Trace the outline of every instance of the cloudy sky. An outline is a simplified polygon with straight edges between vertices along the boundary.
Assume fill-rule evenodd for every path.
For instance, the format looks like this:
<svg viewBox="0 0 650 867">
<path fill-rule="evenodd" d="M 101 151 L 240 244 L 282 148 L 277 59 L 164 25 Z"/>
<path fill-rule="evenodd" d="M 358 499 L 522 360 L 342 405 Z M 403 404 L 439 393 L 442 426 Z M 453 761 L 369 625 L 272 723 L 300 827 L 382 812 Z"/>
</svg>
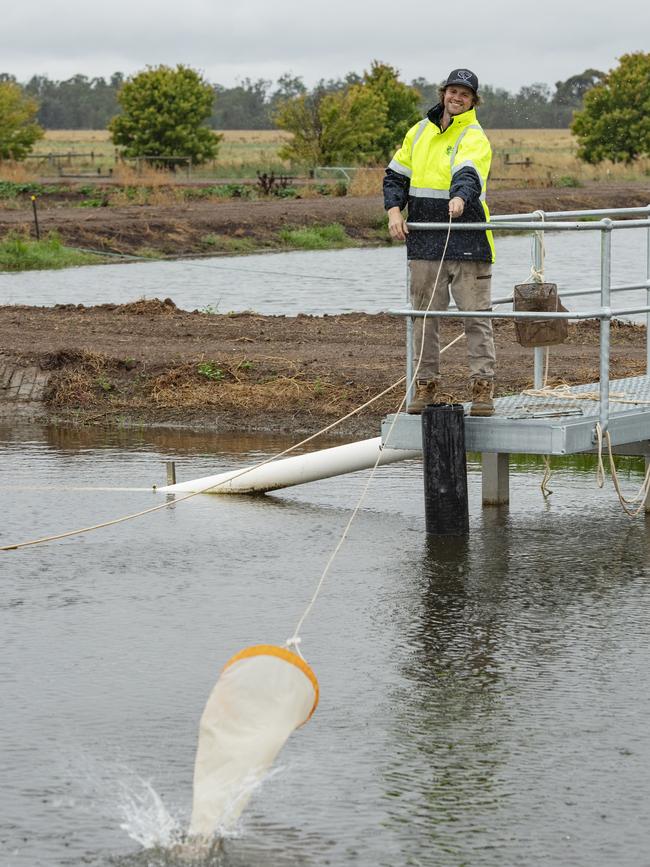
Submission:
<svg viewBox="0 0 650 867">
<path fill-rule="evenodd" d="M 14 74 L 21 82 L 38 73 L 58 80 L 80 73 L 93 77 L 120 71 L 131 74 L 148 65 L 185 63 L 201 70 L 210 81 L 231 86 L 244 77 L 275 79 L 286 71 L 302 77 L 310 87 L 320 78 L 338 78 L 350 71 L 362 72 L 374 58 L 398 66 L 405 81 L 421 76 L 430 81 L 442 80 L 454 66 L 467 66 L 477 73 L 481 82 L 513 90 L 536 81 L 552 84 L 591 67 L 607 72 L 623 53 L 650 49 L 650 3 L 646 0 L 629 0 L 618 9 L 610 0 L 548 0 L 533 4 L 524 0 L 465 0 L 461 2 L 429 3 L 380 0 L 333 0 L 318 3 L 302 0 L 188 0 L 176 4 L 165 0 L 67 0 L 59 5 L 45 0 L 6 4 L 0 36 L 0 70 Z"/>
</svg>

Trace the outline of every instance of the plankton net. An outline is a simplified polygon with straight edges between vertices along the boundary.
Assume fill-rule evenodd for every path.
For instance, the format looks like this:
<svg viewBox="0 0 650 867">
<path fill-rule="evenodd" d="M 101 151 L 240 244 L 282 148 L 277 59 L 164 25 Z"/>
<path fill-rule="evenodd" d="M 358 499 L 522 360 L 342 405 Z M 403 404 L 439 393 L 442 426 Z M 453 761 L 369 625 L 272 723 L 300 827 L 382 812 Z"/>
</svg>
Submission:
<svg viewBox="0 0 650 867">
<path fill-rule="evenodd" d="M 228 661 L 210 695 L 201 719 L 194 773 L 193 807 L 189 832 L 191 836 L 210 837 L 217 831 L 227 831 L 233 828 L 253 791 L 262 779 L 291 733 L 310 718 L 318 704 L 319 690 L 317 678 L 302 657 L 287 649 L 272 645 L 256 645 L 242 650 Z"/>
</svg>

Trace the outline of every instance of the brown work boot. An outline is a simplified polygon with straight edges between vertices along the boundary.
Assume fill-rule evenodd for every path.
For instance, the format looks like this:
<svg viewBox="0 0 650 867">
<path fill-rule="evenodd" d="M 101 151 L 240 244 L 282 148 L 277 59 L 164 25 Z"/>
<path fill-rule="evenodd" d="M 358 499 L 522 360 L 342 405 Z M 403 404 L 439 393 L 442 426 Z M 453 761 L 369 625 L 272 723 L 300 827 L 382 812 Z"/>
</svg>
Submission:
<svg viewBox="0 0 650 867">
<path fill-rule="evenodd" d="M 472 385 L 472 402 L 470 412 L 470 416 L 492 416 L 494 413 L 494 403 L 493 399 L 494 389 L 494 382 L 490 379 L 475 379 Z"/>
<path fill-rule="evenodd" d="M 426 405 L 440 402 L 439 389 L 439 380 L 430 380 L 426 381 L 417 381 L 415 396 L 407 406 L 406 412 L 409 414 L 421 414 Z"/>
</svg>

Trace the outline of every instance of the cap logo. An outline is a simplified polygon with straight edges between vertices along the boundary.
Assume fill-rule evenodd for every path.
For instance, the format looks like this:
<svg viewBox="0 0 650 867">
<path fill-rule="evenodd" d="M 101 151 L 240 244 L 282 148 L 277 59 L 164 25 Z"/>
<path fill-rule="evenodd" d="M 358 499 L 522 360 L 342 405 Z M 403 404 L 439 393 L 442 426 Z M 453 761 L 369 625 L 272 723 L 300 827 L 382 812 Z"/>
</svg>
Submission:
<svg viewBox="0 0 650 867">
<path fill-rule="evenodd" d="M 467 70 L 459 70 L 457 74 L 458 78 L 459 78 L 464 81 L 467 81 L 471 79 L 472 75 L 472 73 Z"/>
</svg>

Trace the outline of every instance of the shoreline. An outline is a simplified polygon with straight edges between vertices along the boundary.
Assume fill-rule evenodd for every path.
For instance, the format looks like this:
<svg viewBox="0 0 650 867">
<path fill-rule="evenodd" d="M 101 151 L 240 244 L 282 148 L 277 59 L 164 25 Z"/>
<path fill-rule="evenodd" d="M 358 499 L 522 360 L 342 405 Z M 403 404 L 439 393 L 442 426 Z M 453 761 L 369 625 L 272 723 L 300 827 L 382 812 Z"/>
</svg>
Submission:
<svg viewBox="0 0 650 867">
<path fill-rule="evenodd" d="M 61 305 L 53 307 L 5 306 L 0 310 L 0 419 L 29 420 L 50 424 L 180 428 L 201 431 L 303 435 L 314 433 L 353 410 L 405 375 L 404 322 L 387 314 L 354 313 L 319 316 L 264 316 L 256 313 L 218 314 L 179 310 L 171 299 L 150 299 L 127 304 Z M 593 319 L 570 324 L 567 342 L 550 349 L 549 384 L 581 384 L 599 380 L 599 323 Z M 495 319 L 494 328 L 497 358 L 496 396 L 517 393 L 533 385 L 533 353 L 516 342 L 513 323 Z M 646 373 L 645 326 L 612 322 L 610 376 L 614 379 Z M 332 438 L 377 436 L 382 417 L 395 411 L 405 391 L 403 383 L 327 435 Z M 469 401 L 470 390 L 464 341 L 460 341 L 444 356 L 443 385 L 459 401 Z M 461 319 L 444 319 L 441 330 L 442 344 L 448 343 L 462 331 Z"/>
<path fill-rule="evenodd" d="M 311 434 L 362 404 L 405 375 L 404 322 L 386 314 L 353 313 L 321 316 L 265 316 L 250 311 L 232 314 L 180 310 L 172 299 L 150 299 L 121 304 L 0 307 L 0 414 L 0 418 L 22 418 L 69 425 L 150 426 L 219 431 Z M 350 244 L 390 245 L 384 226 L 383 201 L 378 197 L 342 197 L 321 199 L 205 202 L 183 207 L 143 206 L 86 209 L 66 206 L 43 209 L 41 220 L 43 231 L 53 228 L 65 242 L 125 252 L 139 250 L 144 240 L 171 257 L 240 253 L 276 250 L 275 242 L 282 227 L 341 225 Z M 567 189 L 529 189 L 497 191 L 491 196 L 493 213 L 645 206 L 650 200 L 650 181 L 646 184 L 603 184 Z M 599 379 L 598 322 L 591 320 L 571 324 L 567 342 L 550 350 L 549 384 L 595 382 Z M 496 395 L 516 393 L 532 385 L 532 352 L 517 345 L 512 322 L 494 320 L 498 362 Z M 611 379 L 645 373 L 645 327 L 612 322 Z M 402 386 L 338 428 L 332 436 L 376 436 L 382 416 L 395 410 L 404 391 Z M 461 402 L 470 398 L 465 348 L 462 341 L 445 356 L 442 385 Z M 30 231 L 30 221 L 21 210 L 0 210 L 0 237 L 20 227 Z M 441 324 L 443 345 L 463 330 L 461 320 L 447 319 Z M 224 238 L 227 249 L 199 249 L 207 231 L 212 238 Z"/>
<path fill-rule="evenodd" d="M 202 201 L 186 204 L 152 204 L 97 207 L 72 206 L 69 200 L 48 202 L 46 196 L 39 200 L 39 227 L 42 237 L 53 232 L 65 245 L 121 255 L 133 255 L 147 258 L 248 253 L 257 253 L 268 250 L 323 249 L 349 245 L 387 245 L 391 243 L 386 228 L 383 201 L 380 196 L 344 196 L 295 199 L 268 198 L 252 201 L 237 199 Z M 647 206 L 650 201 L 650 183 L 644 182 L 590 183 L 580 187 L 558 188 L 547 187 L 497 190 L 490 193 L 489 200 L 492 215 L 537 211 L 578 210 Z M 0 207 L 0 240 L 15 233 L 33 239 L 35 230 L 31 202 L 28 195 L 13 201 L 13 207 Z M 299 237 L 302 230 L 310 230 L 320 237 L 306 239 Z M 333 226 L 338 226 L 337 232 L 326 231 Z"/>
</svg>

